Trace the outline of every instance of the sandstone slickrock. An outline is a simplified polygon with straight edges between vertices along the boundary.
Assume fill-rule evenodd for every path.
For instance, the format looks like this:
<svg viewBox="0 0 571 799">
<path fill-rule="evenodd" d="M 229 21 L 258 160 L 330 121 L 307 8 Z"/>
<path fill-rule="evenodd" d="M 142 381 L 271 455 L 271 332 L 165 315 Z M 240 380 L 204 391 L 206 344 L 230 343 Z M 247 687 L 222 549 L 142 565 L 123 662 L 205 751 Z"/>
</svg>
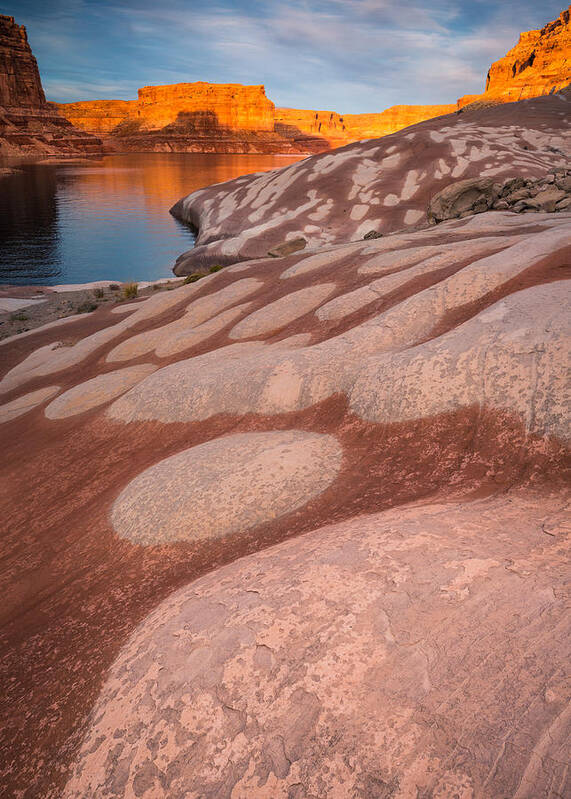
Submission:
<svg viewBox="0 0 571 799">
<path fill-rule="evenodd" d="M 60 390 L 60 386 L 48 386 L 28 393 L 10 402 L 0 405 L 0 423 L 7 422 L 19 417 L 42 404 L 51 398 Z"/>
<path fill-rule="evenodd" d="M 0 155 L 4 156 L 46 154 L 69 155 L 101 153 L 101 142 L 93 136 L 75 128 L 46 102 L 37 64 L 29 45 L 25 27 L 18 25 L 12 16 L 0 15 Z"/>
<path fill-rule="evenodd" d="M 277 171 L 244 177 L 195 192 L 177 202 L 170 212 L 199 230 L 195 247 L 178 258 L 174 271 L 181 276 L 216 263 L 226 264 L 264 256 L 271 248 L 287 240 L 302 237 L 307 240 L 306 251 L 361 238 L 372 229 L 384 234 L 405 228 L 427 225 L 426 211 L 432 198 L 452 183 L 465 179 L 502 183 L 510 178 L 539 179 L 555 169 L 566 169 L 571 155 L 570 111 L 571 96 L 558 94 L 480 110 L 478 116 L 454 115 L 421 123 L 408 130 L 365 143 L 353 144 L 335 152 L 314 156 Z"/>
<path fill-rule="evenodd" d="M 3 423 L 0 517 L 10 521 L 0 543 L 6 588 L 0 608 L 1 668 L 6 687 L 0 709 L 0 761 L 6 764 L 6 796 L 27 793 L 51 799 L 176 796 L 248 799 L 483 797 L 552 798 L 569 794 L 566 668 L 570 635 L 563 605 L 569 506 L 565 483 L 569 438 L 568 348 L 571 212 L 557 209 L 568 193 L 568 98 L 555 95 L 420 124 L 407 132 L 319 157 L 260 181 L 252 175 L 194 196 L 188 212 L 218 220 L 210 231 L 212 247 L 228 248 L 220 265 L 242 257 L 250 239 L 261 256 L 225 267 L 191 284 L 149 296 L 124 318 L 102 309 L 62 329 L 48 325 L 2 346 L 0 387 L 4 408 L 28 411 Z M 437 192 L 464 179 L 491 181 L 495 198 L 509 207 L 429 224 L 417 221 Z M 277 258 L 267 256 L 269 246 L 295 238 L 298 229 L 309 242 L 305 249 Z M 108 405 L 107 382 L 130 375 L 139 382 Z M 94 388 L 98 404 L 85 413 L 63 415 L 91 404 Z M 556 202 L 552 213 L 532 209 L 545 202 Z M 275 221 L 275 241 L 261 241 Z M 362 238 L 377 227 L 382 238 Z M 113 360 L 131 362 L 112 372 Z M 45 409 L 50 391 L 61 394 Z"/>
<path fill-rule="evenodd" d="M 563 596 L 565 545 L 542 533 L 541 523 L 557 509 L 557 501 L 514 496 L 492 500 L 405 507 L 323 528 L 224 567 L 175 593 L 151 614 L 122 649 L 92 714 L 90 727 L 64 795 L 65 799 L 118 799 L 125 796 L 148 795 L 290 799 L 310 796 L 330 799 L 429 796 L 515 796 L 528 799 L 567 794 L 571 787 L 565 763 L 570 721 L 565 682 L 570 637 Z"/>
<path fill-rule="evenodd" d="M 142 364 L 115 371 L 103 373 L 63 393 L 50 403 L 45 410 L 46 417 L 50 419 L 61 419 L 80 414 L 99 406 L 115 398 L 129 389 L 158 368 L 153 364 Z"/>
<path fill-rule="evenodd" d="M 121 493 L 113 506 L 112 523 L 118 535 L 140 544 L 161 544 L 177 541 L 218 538 L 242 531 L 296 510 L 323 491 L 335 478 L 341 465 L 342 449 L 333 437 L 292 430 L 280 432 L 250 433 L 229 436 L 186 450 L 151 467 L 136 478 Z"/>
</svg>

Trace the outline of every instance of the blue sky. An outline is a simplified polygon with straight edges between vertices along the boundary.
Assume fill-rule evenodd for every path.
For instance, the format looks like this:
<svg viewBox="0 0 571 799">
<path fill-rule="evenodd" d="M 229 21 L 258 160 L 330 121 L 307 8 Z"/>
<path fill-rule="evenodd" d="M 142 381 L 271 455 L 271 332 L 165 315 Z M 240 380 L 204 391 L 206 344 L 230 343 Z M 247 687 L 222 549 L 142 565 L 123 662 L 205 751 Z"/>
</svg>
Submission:
<svg viewBox="0 0 571 799">
<path fill-rule="evenodd" d="M 516 43 L 520 31 L 537 28 L 556 17 L 565 6 L 558 0 L 470 0 L 265 0 L 65 0 L 0 0 L 0 13 L 14 15 L 18 23 L 26 25 L 48 99 L 64 102 L 82 99 L 134 99 L 139 86 L 191 81 L 265 83 L 267 95 L 279 106 L 333 110 L 343 113 L 375 112 L 394 104 L 454 102 L 459 95 L 482 92 L 487 67 Z"/>
</svg>

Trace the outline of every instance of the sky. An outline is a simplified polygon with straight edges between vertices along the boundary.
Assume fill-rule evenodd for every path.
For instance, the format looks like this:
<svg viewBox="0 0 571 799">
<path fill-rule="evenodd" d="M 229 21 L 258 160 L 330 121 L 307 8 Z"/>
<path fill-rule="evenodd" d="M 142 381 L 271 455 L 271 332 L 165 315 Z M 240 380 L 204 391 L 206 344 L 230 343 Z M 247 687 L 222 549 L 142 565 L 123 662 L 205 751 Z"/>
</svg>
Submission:
<svg viewBox="0 0 571 799">
<path fill-rule="evenodd" d="M 0 0 L 0 13 L 11 15 L 27 27 L 30 44 L 36 57 L 47 99 L 62 102 L 93 99 L 135 99 L 138 87 L 181 82 L 265 84 L 267 95 L 276 105 L 351 113 L 375 112 L 396 104 L 429 104 L 454 102 L 461 95 L 482 92 L 488 67 L 516 43 L 521 31 L 543 27 L 567 6 L 559 0 L 279 0 L 43 0 Z"/>
</svg>

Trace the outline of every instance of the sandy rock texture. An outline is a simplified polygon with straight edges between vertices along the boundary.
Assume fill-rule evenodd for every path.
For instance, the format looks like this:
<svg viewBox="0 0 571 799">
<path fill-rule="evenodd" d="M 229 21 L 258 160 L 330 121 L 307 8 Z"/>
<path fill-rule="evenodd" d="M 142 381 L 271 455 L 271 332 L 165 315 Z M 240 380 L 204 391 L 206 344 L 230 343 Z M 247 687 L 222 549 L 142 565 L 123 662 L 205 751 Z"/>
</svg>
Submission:
<svg viewBox="0 0 571 799">
<path fill-rule="evenodd" d="M 153 544 L 181 540 L 217 538 L 243 531 L 301 507 L 331 484 L 340 469 L 342 450 L 334 438 L 297 431 L 250 433 L 224 437 L 184 451 L 155 465 L 141 474 L 122 491 L 112 509 L 112 523 L 118 535 L 143 544 Z"/>
<path fill-rule="evenodd" d="M 565 211 L 571 208 L 571 169 L 562 168 L 539 179 L 512 178 L 502 183 L 494 182 L 492 178 L 463 180 L 451 184 L 431 198 L 427 213 L 428 222 L 437 223 L 447 219 L 461 218 L 492 209 L 513 211 L 517 213 L 548 212 Z"/>
<path fill-rule="evenodd" d="M 152 613 L 122 649 L 93 712 L 90 727 L 64 796 L 68 799 L 158 795 L 229 798 L 354 797 L 473 796 L 563 797 L 571 788 L 565 763 L 571 720 L 566 703 L 565 670 L 571 651 L 563 594 L 565 542 L 542 532 L 544 520 L 559 509 L 556 502 L 517 496 L 507 499 L 406 507 L 326 527 L 223 568 L 176 593 Z"/>
<path fill-rule="evenodd" d="M 427 225 L 427 209 L 433 196 L 458 180 L 477 179 L 501 183 L 512 177 L 539 178 L 554 168 L 568 168 L 571 151 L 569 121 L 571 97 L 565 93 L 525 101 L 508 107 L 500 106 L 481 110 L 478 114 L 449 115 L 382 138 L 350 145 L 332 153 L 314 156 L 278 171 L 244 177 L 194 192 L 170 209 L 175 216 L 193 225 L 198 231 L 196 248 L 180 256 L 174 273 L 182 275 L 215 263 L 225 264 L 264 256 L 273 248 L 286 241 L 303 237 L 307 240 L 306 250 L 362 238 L 372 230 L 385 234 L 408 227 L 413 228 Z"/>
</svg>

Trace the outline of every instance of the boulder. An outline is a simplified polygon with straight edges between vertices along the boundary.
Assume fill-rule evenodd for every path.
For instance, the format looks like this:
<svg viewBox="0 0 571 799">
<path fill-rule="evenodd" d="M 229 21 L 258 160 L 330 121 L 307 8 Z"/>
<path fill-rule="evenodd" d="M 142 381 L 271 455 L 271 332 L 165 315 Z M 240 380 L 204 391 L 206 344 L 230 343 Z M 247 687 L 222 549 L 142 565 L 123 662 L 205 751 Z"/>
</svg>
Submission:
<svg viewBox="0 0 571 799">
<path fill-rule="evenodd" d="M 554 211 L 558 202 L 566 198 L 566 193 L 561 190 L 553 188 L 547 188 L 536 193 L 536 196 L 526 201 L 526 204 L 531 207 L 541 211 L 550 213 Z"/>
<path fill-rule="evenodd" d="M 267 254 L 272 257 L 282 257 L 290 255 L 305 248 L 307 243 L 306 238 L 300 237 L 285 242 L 270 249 Z"/>
<path fill-rule="evenodd" d="M 490 178 L 460 180 L 451 184 L 435 195 L 430 202 L 427 214 L 430 222 L 435 223 L 449 219 L 458 218 L 467 213 L 478 213 L 491 208 L 497 195 L 494 188 L 494 181 Z"/>
</svg>

